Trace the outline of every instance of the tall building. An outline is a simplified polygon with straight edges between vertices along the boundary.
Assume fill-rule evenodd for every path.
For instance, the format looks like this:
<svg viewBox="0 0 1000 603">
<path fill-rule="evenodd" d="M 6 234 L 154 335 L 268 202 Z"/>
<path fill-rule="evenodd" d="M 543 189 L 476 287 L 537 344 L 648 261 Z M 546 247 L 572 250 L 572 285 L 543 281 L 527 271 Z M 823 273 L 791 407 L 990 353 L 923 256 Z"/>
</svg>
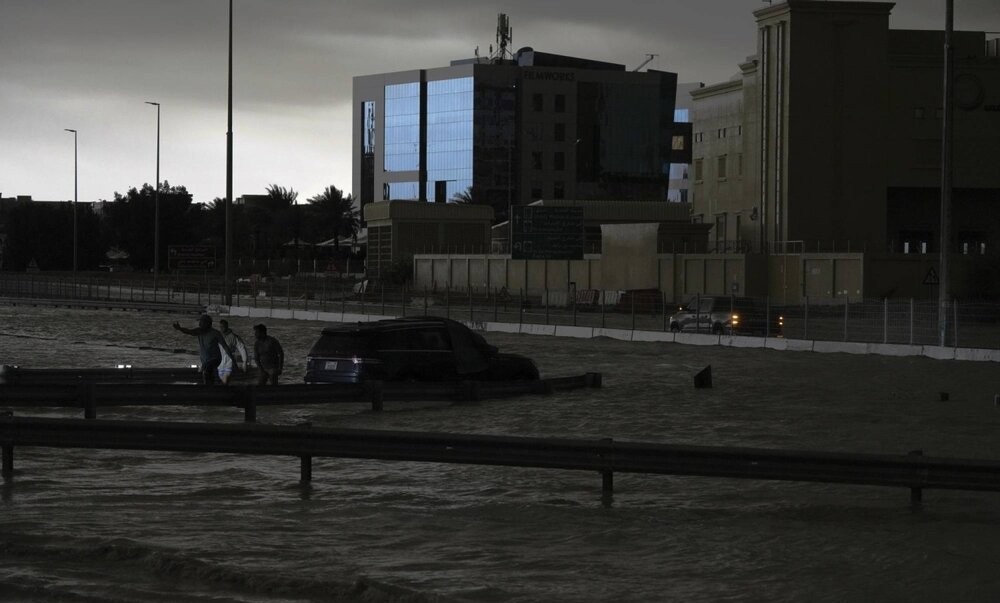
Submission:
<svg viewBox="0 0 1000 603">
<path fill-rule="evenodd" d="M 353 195 L 363 205 L 392 199 L 444 203 L 462 201 L 493 206 L 496 221 L 506 220 L 510 207 L 542 199 L 604 199 L 666 201 L 672 148 L 691 150 L 686 140 L 673 141 L 676 74 L 656 71 L 629 71 L 622 65 L 545 53 L 525 47 L 507 58 L 458 60 L 445 67 L 355 77 L 353 83 Z"/>
<path fill-rule="evenodd" d="M 938 253 L 940 237 L 944 32 L 889 29 L 890 2 L 790 0 L 754 11 L 758 36 L 757 52 L 742 62 L 734 79 L 693 90 L 693 157 L 692 212 L 696 221 L 712 224 L 711 241 L 718 251 L 743 247 L 774 252 L 850 250 L 874 253 Z M 1000 248 L 1000 172 L 995 163 L 1000 154 L 1000 60 L 997 43 L 982 32 L 955 32 L 952 39 L 954 62 L 954 172 L 952 253 L 990 254 Z"/>
</svg>

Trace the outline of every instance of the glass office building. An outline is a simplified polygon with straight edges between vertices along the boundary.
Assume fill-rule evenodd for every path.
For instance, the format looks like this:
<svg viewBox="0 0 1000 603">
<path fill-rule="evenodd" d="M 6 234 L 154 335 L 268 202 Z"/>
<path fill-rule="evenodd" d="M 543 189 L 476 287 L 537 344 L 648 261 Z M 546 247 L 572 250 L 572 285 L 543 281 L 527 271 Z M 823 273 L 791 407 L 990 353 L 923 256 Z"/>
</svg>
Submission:
<svg viewBox="0 0 1000 603">
<path fill-rule="evenodd" d="M 668 72 L 629 72 L 624 66 L 521 49 L 514 59 L 501 62 L 456 61 L 450 67 L 354 77 L 355 122 L 354 133 L 354 197 L 365 203 L 392 200 L 492 205 L 497 221 L 505 220 L 511 206 L 541 199 L 618 199 L 666 201 L 671 159 L 676 75 Z"/>
</svg>

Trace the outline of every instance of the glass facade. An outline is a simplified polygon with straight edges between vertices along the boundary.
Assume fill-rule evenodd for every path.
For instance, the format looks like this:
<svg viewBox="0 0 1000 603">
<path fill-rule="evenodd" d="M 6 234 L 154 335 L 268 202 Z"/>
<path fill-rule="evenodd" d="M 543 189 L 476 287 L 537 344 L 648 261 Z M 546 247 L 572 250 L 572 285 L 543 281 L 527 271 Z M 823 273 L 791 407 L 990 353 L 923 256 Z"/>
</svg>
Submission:
<svg viewBox="0 0 1000 603">
<path fill-rule="evenodd" d="M 384 167 L 385 172 L 414 171 L 419 170 L 420 145 L 420 84 L 416 82 L 385 86 Z"/>
<path fill-rule="evenodd" d="M 426 135 L 427 167 L 427 200 L 435 200 L 436 182 L 444 182 L 445 200 L 450 201 L 456 194 L 465 193 L 473 184 L 473 77 L 427 82 L 427 131 Z"/>
<path fill-rule="evenodd" d="M 383 200 L 415 200 L 419 199 L 419 182 L 392 182 L 384 184 L 383 191 Z"/>
</svg>

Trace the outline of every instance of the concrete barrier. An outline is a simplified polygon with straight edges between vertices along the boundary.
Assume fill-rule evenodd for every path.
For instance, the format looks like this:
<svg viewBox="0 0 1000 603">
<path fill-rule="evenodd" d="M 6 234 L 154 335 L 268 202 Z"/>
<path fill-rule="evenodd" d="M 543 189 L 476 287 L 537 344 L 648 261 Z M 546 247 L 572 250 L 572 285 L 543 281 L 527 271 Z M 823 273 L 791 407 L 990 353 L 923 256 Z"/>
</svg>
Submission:
<svg viewBox="0 0 1000 603">
<path fill-rule="evenodd" d="M 516 334 L 520 332 L 518 323 L 492 322 L 486 322 L 486 332 L 498 332 L 503 333 Z"/>
<path fill-rule="evenodd" d="M 920 355 L 922 346 L 903 344 L 890 344 L 874 343 L 869 345 L 869 353 L 880 355 L 895 356 L 909 356 Z"/>
<path fill-rule="evenodd" d="M 781 338 L 776 338 L 773 337 L 765 339 L 764 344 L 765 349 L 770 349 L 778 351 L 784 351 L 788 350 L 788 340 Z"/>
<path fill-rule="evenodd" d="M 867 343 L 859 342 L 815 341 L 813 345 L 813 351 L 823 353 L 837 353 L 864 354 L 869 353 L 869 348 Z"/>
<path fill-rule="evenodd" d="M 728 339 L 730 347 L 739 348 L 748 348 L 761 349 L 765 348 L 765 337 L 749 336 L 733 336 L 727 337 L 720 337 L 720 345 L 725 345 L 724 340 Z"/>
<path fill-rule="evenodd" d="M 675 334 L 674 342 L 683 344 L 705 346 L 720 345 L 721 335 L 690 333 L 679 332 Z"/>
<path fill-rule="evenodd" d="M 956 348 L 935 346 L 923 346 L 923 355 L 934 359 L 943 360 L 953 360 L 956 358 L 955 349 Z"/>
<path fill-rule="evenodd" d="M 789 351 L 805 351 L 810 352 L 814 351 L 814 341 L 812 340 L 784 339 L 785 349 Z"/>
<path fill-rule="evenodd" d="M 674 343 L 674 333 L 667 331 L 668 332 L 658 331 L 634 331 L 632 337 L 632 341 L 653 342 L 659 342 Z"/>
<path fill-rule="evenodd" d="M 566 326 L 560 325 L 555 328 L 554 336 L 578 338 L 592 338 L 594 329 L 590 327 Z"/>
<path fill-rule="evenodd" d="M 525 324 L 521 324 L 520 333 L 534 335 L 555 335 L 555 325 Z"/>
<path fill-rule="evenodd" d="M 967 348 L 955 348 L 955 360 L 984 361 L 1000 362 L 1000 350 Z"/>
<path fill-rule="evenodd" d="M 634 333 L 632 330 L 600 328 L 594 328 L 594 337 L 606 337 L 618 340 L 627 341 L 631 341 Z"/>
</svg>

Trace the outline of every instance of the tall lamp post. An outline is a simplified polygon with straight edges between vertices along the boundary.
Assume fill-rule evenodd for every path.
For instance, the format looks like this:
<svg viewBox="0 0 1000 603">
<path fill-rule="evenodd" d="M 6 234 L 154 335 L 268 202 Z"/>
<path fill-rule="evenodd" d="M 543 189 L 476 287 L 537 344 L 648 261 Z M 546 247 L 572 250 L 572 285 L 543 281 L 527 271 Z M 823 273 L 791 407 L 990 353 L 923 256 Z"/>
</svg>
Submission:
<svg viewBox="0 0 1000 603">
<path fill-rule="evenodd" d="M 233 194 L 232 176 L 233 162 L 232 101 L 232 67 L 233 27 L 233 1 L 229 1 L 229 34 L 228 57 L 228 115 L 227 148 L 226 193 L 226 198 L 224 210 L 225 222 L 225 240 L 224 279 L 223 286 L 224 302 L 227 306 L 232 304 L 232 292 L 231 288 L 232 270 L 232 236 L 231 213 Z"/>
<path fill-rule="evenodd" d="M 157 131 L 156 154 L 156 180 L 154 192 L 154 263 L 153 267 L 154 279 L 154 292 L 156 288 L 156 281 L 159 270 L 160 242 L 159 237 L 160 205 L 159 200 L 160 178 L 160 105 L 158 102 L 146 101 L 145 104 L 151 105 L 156 107 L 157 115 Z"/>
<path fill-rule="evenodd" d="M 948 254 L 950 250 L 951 240 L 950 236 L 952 192 L 953 98 L 953 49 L 952 45 L 953 23 L 953 0 L 946 0 L 946 19 L 944 37 L 944 69 L 941 172 L 940 261 L 938 315 L 939 347 L 946 346 L 950 278 Z"/>
<path fill-rule="evenodd" d="M 77 130 L 73 129 L 63 129 L 74 134 L 74 197 L 72 211 L 72 217 L 73 221 L 72 226 L 73 233 L 72 266 L 72 271 L 75 278 L 78 266 L 77 251 L 77 210 L 76 210 L 78 194 L 78 155 Z"/>
</svg>

